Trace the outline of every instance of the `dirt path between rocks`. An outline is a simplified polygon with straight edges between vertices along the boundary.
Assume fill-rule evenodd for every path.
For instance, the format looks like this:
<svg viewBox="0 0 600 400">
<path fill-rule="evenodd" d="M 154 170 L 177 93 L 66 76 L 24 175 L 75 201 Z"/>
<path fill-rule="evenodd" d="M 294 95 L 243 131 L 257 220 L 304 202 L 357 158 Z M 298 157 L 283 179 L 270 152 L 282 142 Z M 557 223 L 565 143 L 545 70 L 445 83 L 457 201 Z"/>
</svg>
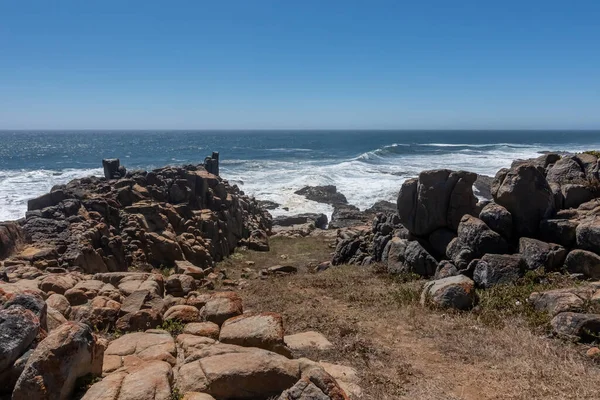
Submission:
<svg viewBox="0 0 600 400">
<path fill-rule="evenodd" d="M 313 330 L 321 332 L 335 345 L 333 350 L 300 354 L 295 355 L 351 366 L 358 371 L 362 395 L 356 398 L 374 400 L 397 399 L 463 399 L 468 400 L 493 399 L 600 399 L 600 366 L 585 356 L 585 348 L 533 334 L 520 319 L 504 321 L 503 326 L 484 325 L 471 313 L 447 313 L 425 309 L 418 304 L 419 282 L 403 283 L 384 274 L 377 274 L 372 269 L 353 266 L 332 267 L 323 272 L 313 273 L 308 266 L 328 259 L 333 239 L 325 237 L 296 239 L 280 238 L 271 240 L 271 251 L 267 253 L 241 251 L 220 265 L 231 279 L 246 277 L 246 284 L 236 288 L 244 298 L 246 310 L 280 312 L 283 316 L 287 334 Z M 275 265 L 292 265 L 299 268 L 298 274 L 260 279 L 257 275 L 258 270 Z"/>
</svg>

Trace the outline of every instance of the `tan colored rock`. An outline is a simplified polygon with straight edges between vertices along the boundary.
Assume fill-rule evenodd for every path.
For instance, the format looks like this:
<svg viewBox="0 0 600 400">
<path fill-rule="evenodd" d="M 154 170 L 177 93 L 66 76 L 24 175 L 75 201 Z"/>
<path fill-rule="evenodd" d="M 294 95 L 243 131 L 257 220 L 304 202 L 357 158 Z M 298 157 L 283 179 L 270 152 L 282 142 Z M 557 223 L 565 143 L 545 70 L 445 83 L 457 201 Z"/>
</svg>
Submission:
<svg viewBox="0 0 600 400">
<path fill-rule="evenodd" d="M 210 395 L 205 393 L 193 392 L 189 392 L 184 395 L 184 396 L 182 400 L 216 400 Z"/>
<path fill-rule="evenodd" d="M 67 322 L 67 319 L 57 310 L 51 307 L 47 307 L 47 323 L 49 332 L 50 332 L 56 329 L 61 325 Z"/>
<path fill-rule="evenodd" d="M 183 350 L 186 357 L 193 353 L 196 350 L 202 349 L 209 345 L 215 344 L 213 343 L 217 342 L 213 339 L 207 337 L 197 336 L 189 334 L 181 334 L 177 336 L 176 341 L 179 347 Z"/>
<path fill-rule="evenodd" d="M 222 325 L 219 337 L 219 341 L 223 343 L 232 344 L 248 347 L 256 347 L 273 351 L 286 356 L 290 355 L 289 349 L 285 348 L 284 337 L 284 330 L 281 315 L 274 313 L 248 313 L 226 320 Z"/>
<path fill-rule="evenodd" d="M 218 325 L 222 325 L 227 319 L 243 314 L 243 305 L 242 300 L 238 294 L 234 292 L 221 292 L 219 293 L 215 293 L 206 303 L 201 312 L 202 317 L 208 321 L 216 323 Z"/>
<path fill-rule="evenodd" d="M 51 274 L 43 279 L 40 283 L 39 288 L 45 292 L 53 292 L 59 294 L 63 294 L 69 289 L 70 289 L 76 285 L 78 281 L 76 278 L 69 274 Z"/>
<path fill-rule="evenodd" d="M 186 305 L 178 305 L 170 308 L 166 311 L 163 317 L 164 321 L 173 320 L 178 320 L 184 322 L 195 322 L 199 321 L 200 315 L 200 311 L 196 308 L 192 306 Z"/>
<path fill-rule="evenodd" d="M 253 349 L 252 351 L 227 353 L 203 358 L 183 365 L 179 371 L 178 388 L 183 392 L 195 391 L 207 393 L 218 399 L 244 399 L 267 398 L 278 395 L 284 390 L 290 387 L 298 380 L 300 373 L 298 362 L 286 358 L 275 353 L 259 349 Z"/>
<path fill-rule="evenodd" d="M 325 371 L 335 379 L 340 387 L 348 394 L 353 397 L 358 398 L 362 398 L 362 390 L 359 385 L 360 379 L 357 372 L 354 368 L 337 364 L 328 363 L 320 360 L 319 364 Z"/>
<path fill-rule="evenodd" d="M 220 329 L 218 325 L 212 322 L 198 322 L 187 324 L 184 328 L 183 333 L 211 338 L 217 340 L 219 339 L 219 335 Z"/>
<path fill-rule="evenodd" d="M 68 322 L 53 331 L 38 345 L 29 358 L 24 370 L 16 384 L 11 399 L 20 400 L 69 399 L 74 389 L 76 379 L 89 374 L 100 375 L 102 368 L 103 346 L 97 340 L 91 329 L 87 326 L 82 324 Z"/>
<path fill-rule="evenodd" d="M 189 293 L 197 289 L 196 281 L 192 276 L 183 274 L 176 274 L 168 277 L 165 283 L 165 289 L 166 293 L 176 297 L 184 297 Z"/>
<path fill-rule="evenodd" d="M 124 335 L 110 343 L 105 352 L 105 356 L 135 356 L 142 360 L 156 360 L 165 361 L 172 365 L 176 363 L 176 349 L 174 340 L 168 332 L 164 331 L 153 331 L 149 332 L 137 332 Z"/>
<path fill-rule="evenodd" d="M 60 294 L 51 294 L 46 300 L 47 306 L 52 308 L 60 312 L 64 317 L 68 318 L 70 314 L 71 310 L 71 306 L 69 302 L 65 296 Z"/>
<path fill-rule="evenodd" d="M 194 265 L 188 261 L 184 261 L 176 260 L 175 263 L 175 270 L 177 274 L 185 274 L 190 276 L 195 279 L 199 280 L 204 278 L 204 273 L 203 269 Z"/>
<path fill-rule="evenodd" d="M 314 349 L 323 351 L 332 349 L 333 345 L 324 335 L 318 332 L 314 331 L 309 331 L 301 333 L 285 336 L 284 339 L 285 344 L 292 350 L 303 351 Z"/>
<path fill-rule="evenodd" d="M 144 331 L 148 329 L 153 329 L 159 327 L 163 321 L 161 314 L 154 310 L 150 309 L 143 309 L 136 312 L 125 314 L 116 321 L 115 328 L 116 329 L 123 332 L 127 332 Z"/>
<path fill-rule="evenodd" d="M 173 380 L 173 375 L 171 367 L 168 363 L 161 361 L 150 361 L 128 368 L 123 371 L 110 374 L 101 381 L 93 385 L 86 393 L 81 400 L 172 400 L 171 391 Z"/>
</svg>

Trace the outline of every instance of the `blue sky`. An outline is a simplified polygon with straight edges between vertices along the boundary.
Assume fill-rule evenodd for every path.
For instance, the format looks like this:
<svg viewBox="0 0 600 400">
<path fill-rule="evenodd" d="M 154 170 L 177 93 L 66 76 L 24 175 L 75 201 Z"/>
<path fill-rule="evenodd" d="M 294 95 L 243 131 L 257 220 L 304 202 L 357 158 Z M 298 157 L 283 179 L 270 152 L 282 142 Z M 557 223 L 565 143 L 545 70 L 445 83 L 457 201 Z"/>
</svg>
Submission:
<svg viewBox="0 0 600 400">
<path fill-rule="evenodd" d="M 185 1 L 0 1 L 0 129 L 304 129 L 321 128 L 432 129 L 555 128 L 600 129 L 600 1 L 362 1 L 305 0 Z"/>
</svg>

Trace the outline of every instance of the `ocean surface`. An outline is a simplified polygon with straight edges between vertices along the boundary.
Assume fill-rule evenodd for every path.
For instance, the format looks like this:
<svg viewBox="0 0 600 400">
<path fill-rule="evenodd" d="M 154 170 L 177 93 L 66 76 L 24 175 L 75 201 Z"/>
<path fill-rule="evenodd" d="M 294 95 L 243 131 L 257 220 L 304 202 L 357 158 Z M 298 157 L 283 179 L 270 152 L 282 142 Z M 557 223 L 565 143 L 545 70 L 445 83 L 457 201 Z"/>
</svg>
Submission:
<svg viewBox="0 0 600 400">
<path fill-rule="evenodd" d="M 48 192 L 52 186 L 90 175 L 102 176 L 101 159 L 118 157 L 127 169 L 151 169 L 169 165 L 199 163 L 213 151 L 220 151 L 222 176 L 259 199 L 274 201 L 282 205 L 271 214 L 280 215 L 308 212 L 332 213 L 331 207 L 306 200 L 293 192 L 303 186 L 333 184 L 351 203 L 364 210 L 379 200 L 394 201 L 402 182 L 423 170 L 440 168 L 461 169 L 492 176 L 501 168 L 509 166 L 514 159 L 535 157 L 546 151 L 573 152 L 600 148 L 600 131 L 323 131 L 47 131 L 0 131 L 0 221 L 22 218 L 25 214 L 27 200 Z"/>
</svg>

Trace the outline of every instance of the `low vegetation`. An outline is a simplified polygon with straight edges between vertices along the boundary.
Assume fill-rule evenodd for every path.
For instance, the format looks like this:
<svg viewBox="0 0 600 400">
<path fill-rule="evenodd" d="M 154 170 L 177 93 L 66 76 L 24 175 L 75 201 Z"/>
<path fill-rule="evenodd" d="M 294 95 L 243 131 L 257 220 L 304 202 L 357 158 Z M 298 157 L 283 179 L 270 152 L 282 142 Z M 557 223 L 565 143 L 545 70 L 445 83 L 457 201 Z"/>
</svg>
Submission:
<svg viewBox="0 0 600 400">
<path fill-rule="evenodd" d="M 425 281 L 414 275 L 389 276 L 378 267 L 338 266 L 316 273 L 312 266 L 329 259 L 334 239 L 309 237 L 297 239 L 275 238 L 270 242 L 272 250 L 266 253 L 242 251 L 221 264 L 233 279 L 248 273 L 248 268 L 255 272 L 274 265 L 293 265 L 299 268 L 299 273 L 286 276 L 272 276 L 262 279 L 249 279 L 240 291 L 245 300 L 246 309 L 254 311 L 274 311 L 282 313 L 287 333 L 316 330 L 326 335 L 335 347 L 332 351 L 310 352 L 295 355 L 353 366 L 360 373 L 364 399 L 382 400 L 393 399 L 595 399 L 600 381 L 600 371 L 591 359 L 585 356 L 587 348 L 546 337 L 549 316 L 535 311 L 526 301 L 530 292 L 570 286 L 575 283 L 562 275 L 527 274 L 517 285 L 501 286 L 481 293 L 478 306 L 470 312 L 425 309 L 419 304 L 420 292 Z"/>
</svg>

